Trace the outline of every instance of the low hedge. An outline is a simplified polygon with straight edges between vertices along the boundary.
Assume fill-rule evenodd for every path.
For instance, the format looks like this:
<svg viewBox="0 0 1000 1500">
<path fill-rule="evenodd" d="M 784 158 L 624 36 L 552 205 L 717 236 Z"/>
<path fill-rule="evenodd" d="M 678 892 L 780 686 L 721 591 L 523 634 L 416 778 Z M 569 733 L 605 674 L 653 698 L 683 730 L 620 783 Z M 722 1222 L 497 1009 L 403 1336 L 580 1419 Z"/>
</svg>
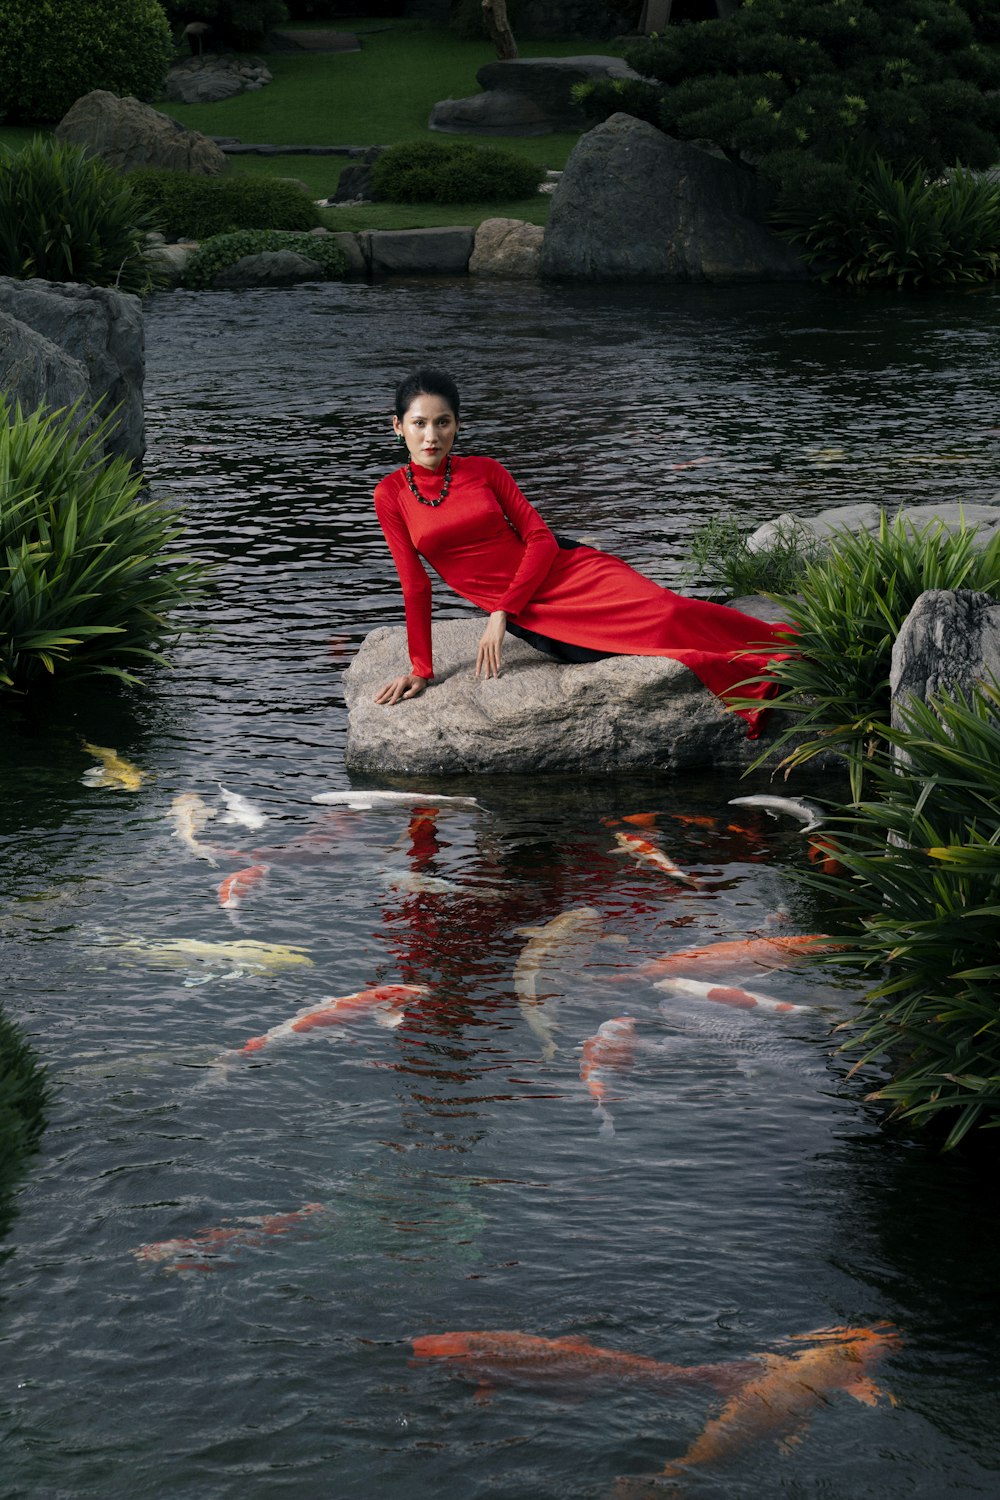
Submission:
<svg viewBox="0 0 1000 1500">
<path fill-rule="evenodd" d="M 372 196 L 375 201 L 459 203 L 510 201 L 528 196 L 537 189 L 543 174 L 541 167 L 510 151 L 459 143 L 448 145 L 431 140 L 394 146 L 380 154 L 372 169 Z"/>
<path fill-rule="evenodd" d="M 219 178 L 206 178 L 167 169 L 140 169 L 127 174 L 132 190 L 167 238 L 203 239 L 240 230 L 275 230 L 298 231 L 320 226 L 321 220 L 316 204 L 293 183 L 241 172 Z"/>
<path fill-rule="evenodd" d="M 290 250 L 317 262 L 322 268 L 326 279 L 338 279 L 347 273 L 348 265 L 345 253 L 332 237 L 290 233 L 270 230 L 250 230 L 214 236 L 203 243 L 188 262 L 183 275 L 183 285 L 189 289 L 202 290 L 210 287 L 215 276 L 244 257 L 270 251 Z"/>
</svg>

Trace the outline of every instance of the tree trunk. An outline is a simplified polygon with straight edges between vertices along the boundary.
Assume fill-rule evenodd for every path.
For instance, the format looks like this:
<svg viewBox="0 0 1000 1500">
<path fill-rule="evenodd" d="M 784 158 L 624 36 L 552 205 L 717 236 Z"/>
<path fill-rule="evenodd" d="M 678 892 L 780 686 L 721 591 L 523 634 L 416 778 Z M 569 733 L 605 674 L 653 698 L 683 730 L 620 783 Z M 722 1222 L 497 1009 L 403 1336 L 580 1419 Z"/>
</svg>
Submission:
<svg viewBox="0 0 1000 1500">
<path fill-rule="evenodd" d="M 518 48 L 508 20 L 506 0 L 482 0 L 482 8 L 485 27 L 495 47 L 498 60 L 512 60 L 518 58 Z"/>
</svg>

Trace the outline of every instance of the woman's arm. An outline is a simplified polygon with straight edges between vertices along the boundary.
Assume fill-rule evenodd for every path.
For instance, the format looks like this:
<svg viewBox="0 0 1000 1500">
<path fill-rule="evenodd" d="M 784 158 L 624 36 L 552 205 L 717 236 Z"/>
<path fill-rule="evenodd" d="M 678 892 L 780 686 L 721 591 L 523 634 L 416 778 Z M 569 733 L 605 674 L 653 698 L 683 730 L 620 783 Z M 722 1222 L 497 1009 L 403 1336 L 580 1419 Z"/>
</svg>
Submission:
<svg viewBox="0 0 1000 1500">
<path fill-rule="evenodd" d="M 431 584 L 393 496 L 389 481 L 383 480 L 375 490 L 375 509 L 395 564 L 404 596 L 408 646 L 411 662 L 411 676 L 422 680 L 424 687 L 433 676 L 431 619 Z M 398 701 L 398 694 L 394 698 L 383 700 L 380 695 L 375 701 Z"/>
<path fill-rule="evenodd" d="M 525 547 L 524 555 L 502 598 L 497 601 L 497 611 L 515 615 L 527 605 L 547 577 L 559 548 L 550 529 L 526 499 L 508 471 L 496 461 L 488 460 L 490 484 L 503 510 Z"/>
</svg>

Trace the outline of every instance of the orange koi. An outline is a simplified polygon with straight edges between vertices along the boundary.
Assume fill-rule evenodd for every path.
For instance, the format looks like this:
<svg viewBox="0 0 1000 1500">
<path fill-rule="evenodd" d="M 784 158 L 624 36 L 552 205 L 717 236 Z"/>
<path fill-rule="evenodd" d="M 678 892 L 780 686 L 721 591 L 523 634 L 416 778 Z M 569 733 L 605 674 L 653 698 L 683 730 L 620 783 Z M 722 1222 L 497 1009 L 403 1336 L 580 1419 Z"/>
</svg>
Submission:
<svg viewBox="0 0 1000 1500">
<path fill-rule="evenodd" d="M 814 1410 L 840 1390 L 873 1407 L 884 1394 L 871 1380 L 867 1372 L 874 1364 L 900 1347 L 903 1339 L 894 1326 L 884 1321 L 869 1328 L 833 1327 L 794 1337 L 809 1346 L 793 1355 L 760 1354 L 758 1374 L 740 1387 L 715 1419 L 711 1419 L 684 1456 L 666 1466 L 661 1476 L 678 1477 L 694 1466 L 719 1464 L 731 1459 L 749 1444 L 771 1436 L 785 1443 L 795 1440 L 806 1426 Z"/>
<path fill-rule="evenodd" d="M 229 909 L 235 909 L 239 907 L 244 897 L 265 878 L 269 869 L 268 864 L 254 864 L 234 872 L 225 878 L 218 886 L 217 893 L 220 906 Z"/>
<path fill-rule="evenodd" d="M 643 963 L 638 970 L 641 976 L 654 978 L 674 974 L 696 974 L 707 970 L 714 975 L 748 970 L 755 967 L 769 970 L 786 967 L 841 950 L 845 945 L 835 942 L 823 933 L 807 935 L 764 937 L 716 942 L 704 946 L 685 949 Z"/>
<path fill-rule="evenodd" d="M 250 1038 L 238 1051 L 239 1055 L 255 1053 L 276 1042 L 297 1037 L 318 1029 L 339 1027 L 374 1010 L 380 1012 L 374 1016 L 377 1023 L 389 1028 L 399 1026 L 404 1018 L 406 1000 L 427 993 L 427 987 L 421 985 L 387 984 L 324 1001 L 317 1006 L 306 1007 L 260 1036 Z"/>
<path fill-rule="evenodd" d="M 659 815 L 656 811 L 622 816 L 621 821 L 636 825 L 640 827 L 655 828 L 657 827 Z"/>
<path fill-rule="evenodd" d="M 656 987 L 667 992 L 689 995 L 736 1009 L 749 1010 L 755 1009 L 776 1014 L 791 1014 L 809 1011 L 811 1007 L 779 1000 L 774 997 L 734 987 L 721 986 L 683 977 L 668 977 L 657 982 Z"/>
<path fill-rule="evenodd" d="M 595 1116 L 602 1122 L 599 1133 L 604 1137 L 614 1136 L 613 1118 L 607 1106 L 607 1073 L 622 1074 L 632 1067 L 635 1051 L 634 1020 L 627 1015 L 604 1021 L 597 1032 L 583 1043 L 580 1070 L 580 1076 L 595 1102 Z"/>
<path fill-rule="evenodd" d="M 289 1233 L 313 1215 L 324 1210 L 322 1203 L 310 1203 L 293 1212 L 240 1219 L 235 1226 L 221 1226 L 202 1230 L 191 1236 L 140 1245 L 132 1254 L 142 1264 L 161 1264 L 166 1271 L 213 1271 L 231 1265 L 231 1261 L 222 1259 L 220 1255 L 262 1245 L 267 1238 Z"/>
<path fill-rule="evenodd" d="M 616 832 L 615 837 L 619 847 L 616 853 L 629 854 L 641 862 L 649 864 L 669 875 L 674 881 L 696 888 L 701 887 L 697 878 L 686 873 L 656 845 L 636 834 L 629 832 Z"/>
<path fill-rule="evenodd" d="M 842 852 L 841 847 L 834 838 L 823 836 L 810 837 L 807 854 L 811 863 L 816 864 L 821 872 L 828 875 L 842 875 L 847 873 L 845 865 L 836 857 Z"/>
<path fill-rule="evenodd" d="M 664 1363 L 645 1356 L 595 1346 L 581 1337 L 544 1338 L 513 1330 L 449 1332 L 412 1339 L 415 1360 L 440 1360 L 477 1385 L 477 1399 L 488 1396 L 496 1384 L 529 1385 L 547 1384 L 574 1385 L 608 1382 L 647 1386 L 662 1391 L 689 1385 L 706 1385 L 719 1394 L 730 1395 L 760 1370 L 757 1361 L 681 1366 Z"/>
<path fill-rule="evenodd" d="M 718 825 L 716 819 L 710 816 L 692 815 L 675 813 L 670 815 L 675 820 L 683 825 L 707 829 L 715 829 Z"/>
</svg>

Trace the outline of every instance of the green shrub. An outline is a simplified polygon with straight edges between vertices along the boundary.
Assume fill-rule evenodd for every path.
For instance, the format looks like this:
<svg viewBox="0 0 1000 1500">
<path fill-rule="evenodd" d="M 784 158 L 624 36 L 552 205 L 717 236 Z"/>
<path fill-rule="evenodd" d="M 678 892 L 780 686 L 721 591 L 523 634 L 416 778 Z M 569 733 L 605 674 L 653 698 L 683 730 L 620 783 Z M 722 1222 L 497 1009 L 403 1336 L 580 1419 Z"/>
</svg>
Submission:
<svg viewBox="0 0 1000 1500">
<path fill-rule="evenodd" d="M 920 1125 L 947 1125 L 946 1148 L 957 1144 L 971 1129 L 1000 1127 L 1000 1007 L 997 1003 L 1000 949 L 1000 697 L 995 685 L 983 685 L 970 699 L 959 693 L 939 696 L 930 706 L 912 701 L 903 729 L 887 731 L 887 737 L 906 757 L 902 762 L 879 757 L 871 772 L 879 800 L 860 804 L 846 833 L 837 834 L 837 861 L 849 872 L 850 880 L 808 876 L 861 930 L 842 957 L 879 973 L 878 982 L 865 996 L 859 1020 L 850 1022 L 845 1050 L 862 1051 L 859 1066 L 887 1053 L 892 1077 L 872 1097 L 892 1103 L 894 1114 Z"/>
<path fill-rule="evenodd" d="M 209 179 L 166 169 L 141 169 L 128 174 L 128 183 L 167 238 L 204 239 L 214 235 L 247 229 L 306 230 L 320 225 L 322 219 L 314 202 L 294 184 L 277 179 L 243 173 Z"/>
<path fill-rule="evenodd" d="M 919 162 L 897 173 L 878 156 L 847 189 L 828 201 L 832 206 L 817 214 L 807 205 L 790 206 L 786 195 L 775 219 L 809 264 L 821 267 L 821 280 L 837 279 L 854 286 L 890 286 L 898 288 L 983 282 L 996 276 L 1000 267 L 1000 185 L 957 169 L 944 179 L 930 180 Z"/>
<path fill-rule="evenodd" d="M 87 157 L 83 149 L 38 137 L 17 153 L 0 148 L 0 274 L 24 280 L 31 277 L 115 287 L 127 292 L 146 293 L 157 280 L 145 257 L 145 235 L 154 224 L 126 180 L 100 160 Z"/>
<path fill-rule="evenodd" d="M 938 521 L 918 529 L 901 514 L 890 524 L 883 512 L 877 535 L 839 533 L 826 556 L 808 565 L 793 594 L 777 597 L 783 608 L 783 617 L 795 627 L 800 655 L 770 664 L 768 677 L 777 682 L 779 691 L 771 705 L 793 716 L 793 723 L 778 736 L 766 754 L 804 733 L 808 737 L 788 753 L 782 764 L 791 769 L 829 750 L 845 757 L 854 799 L 860 798 L 865 768 L 886 740 L 890 713 L 889 684 L 892 648 L 902 623 L 920 594 L 930 589 L 972 589 L 1000 597 L 1000 532 L 983 548 L 976 547 L 974 530 L 963 527 L 952 534 Z"/>
<path fill-rule="evenodd" d="M 80 413 L 31 414 L 0 405 L 0 688 L 24 690 L 42 676 L 89 670 L 132 679 L 116 662 L 144 659 L 163 661 L 154 648 L 169 634 L 164 611 L 199 597 L 202 573 L 195 564 L 169 550 L 182 532 L 173 513 L 162 503 L 138 499 L 142 483 L 124 457 L 103 458 L 101 449 L 112 422 L 105 420 L 81 441 L 76 428 Z"/>
<path fill-rule="evenodd" d="M 747 544 L 752 531 L 734 518 L 714 518 L 699 528 L 690 540 L 689 580 L 708 584 L 727 597 L 788 592 L 796 588 L 808 565 L 818 554 L 820 545 L 804 532 L 779 530 L 766 546 L 753 550 Z"/>
<path fill-rule="evenodd" d="M 147 99 L 159 96 L 173 52 L 167 20 L 158 0 L 29 0 L 0 0 L 0 94 L 9 122 L 48 123 L 60 120 L 77 99 L 95 89 Z"/>
<path fill-rule="evenodd" d="M 249 231 L 215 236 L 204 242 L 187 263 L 182 284 L 191 289 L 209 288 L 215 276 L 244 257 L 270 251 L 291 250 L 319 263 L 327 279 L 336 279 L 344 275 L 348 268 L 346 256 L 332 236 L 313 236 L 265 230 Z"/>
<path fill-rule="evenodd" d="M 596 123 L 602 122 L 616 112 L 623 112 L 661 128 L 662 88 L 645 80 L 638 80 L 617 78 L 580 82 L 572 87 L 571 92 L 574 101 L 582 110 L 587 119 Z"/>
<path fill-rule="evenodd" d="M 263 46 L 268 32 L 288 19 L 288 12 L 281 0 L 160 0 L 170 23 L 178 31 L 191 21 L 206 21 L 212 28 L 209 38 L 213 50 L 217 51 L 224 45 L 240 50 L 254 50 Z"/>
<path fill-rule="evenodd" d="M 541 168 L 512 152 L 496 148 L 424 141 L 396 146 L 381 153 L 374 164 L 372 175 L 372 195 L 375 200 L 402 203 L 438 202 L 443 203 L 469 203 L 511 200 L 525 197 L 536 191 L 543 175 Z"/>
</svg>

